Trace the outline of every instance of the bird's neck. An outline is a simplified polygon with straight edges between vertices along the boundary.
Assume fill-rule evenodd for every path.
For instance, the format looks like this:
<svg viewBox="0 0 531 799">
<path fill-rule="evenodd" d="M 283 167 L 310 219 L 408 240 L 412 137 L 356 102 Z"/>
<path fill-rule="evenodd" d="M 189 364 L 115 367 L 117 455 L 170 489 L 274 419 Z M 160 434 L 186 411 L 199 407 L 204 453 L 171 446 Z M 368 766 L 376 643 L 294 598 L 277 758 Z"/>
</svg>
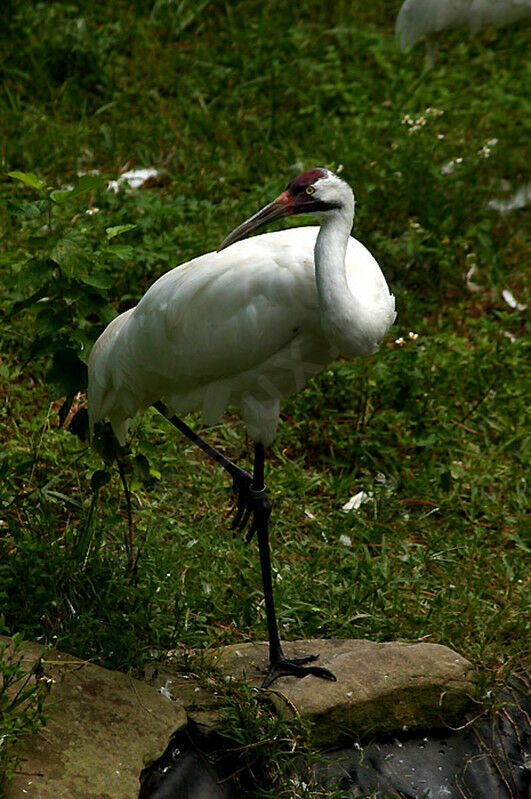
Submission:
<svg viewBox="0 0 531 799">
<path fill-rule="evenodd" d="M 315 262 L 316 282 L 319 299 L 321 322 L 326 338 L 333 348 L 345 355 L 359 355 L 359 332 L 360 314 L 364 310 L 357 299 L 350 290 L 347 282 L 345 261 L 347 248 L 354 215 L 354 202 L 323 217 L 315 248 Z"/>
</svg>

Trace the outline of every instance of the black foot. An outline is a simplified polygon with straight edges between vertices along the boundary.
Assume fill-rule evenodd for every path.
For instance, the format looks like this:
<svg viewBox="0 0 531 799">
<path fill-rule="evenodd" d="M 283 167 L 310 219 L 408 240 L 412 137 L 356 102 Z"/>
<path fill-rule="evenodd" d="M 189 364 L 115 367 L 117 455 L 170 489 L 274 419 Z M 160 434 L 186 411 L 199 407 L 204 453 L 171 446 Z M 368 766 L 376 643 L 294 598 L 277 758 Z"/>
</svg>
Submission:
<svg viewBox="0 0 531 799">
<path fill-rule="evenodd" d="M 247 543 L 251 540 L 257 530 L 257 526 L 267 524 L 271 510 L 271 504 L 265 489 L 259 490 L 252 489 L 252 477 L 249 473 L 242 470 L 241 474 L 233 478 L 233 489 L 237 496 L 237 508 L 231 525 L 233 529 L 244 531 L 250 523 L 246 538 Z"/>
<path fill-rule="evenodd" d="M 285 676 L 294 676 L 303 678 L 311 674 L 317 677 L 331 681 L 337 681 L 336 676 L 329 670 L 325 668 L 317 666 L 306 666 L 302 664 L 313 662 L 318 659 L 318 655 L 309 655 L 309 656 L 294 658 L 290 659 L 283 657 L 275 663 L 271 664 L 261 687 L 266 688 L 274 681 L 280 677 Z"/>
</svg>

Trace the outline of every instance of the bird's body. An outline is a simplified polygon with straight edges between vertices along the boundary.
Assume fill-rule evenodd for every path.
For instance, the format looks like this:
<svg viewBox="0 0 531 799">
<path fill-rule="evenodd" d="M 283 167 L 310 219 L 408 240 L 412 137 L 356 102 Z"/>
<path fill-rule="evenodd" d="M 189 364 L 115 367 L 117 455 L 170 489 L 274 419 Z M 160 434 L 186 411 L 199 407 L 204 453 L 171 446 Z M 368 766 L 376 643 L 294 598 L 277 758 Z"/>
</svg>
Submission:
<svg viewBox="0 0 531 799">
<path fill-rule="evenodd" d="M 305 665 L 317 656 L 287 659 L 282 651 L 274 607 L 268 532 L 271 507 L 264 484 L 265 449 L 275 437 L 281 401 L 341 353 L 349 357 L 372 354 L 395 319 L 395 303 L 378 264 L 365 247 L 350 236 L 354 213 L 354 198 L 351 187 L 327 169 L 313 169 L 298 175 L 281 195 L 231 232 L 217 252 L 207 253 L 168 272 L 155 282 L 136 306 L 115 319 L 95 343 L 89 362 L 89 414 L 91 425 L 108 416 L 119 442 L 124 444 L 130 419 L 140 410 L 154 404 L 183 433 L 229 473 L 239 498 L 235 524 L 244 527 L 252 519 L 247 541 L 256 533 L 259 547 L 269 638 L 270 664 L 264 687 L 282 675 L 313 676 L 334 680 L 334 675 L 323 667 Z M 239 405 L 255 449 L 253 476 L 210 447 L 176 415 L 201 408 L 204 422 L 212 423 L 231 405 Z M 321 216 L 321 227 L 300 227 L 241 241 L 248 233 L 275 219 L 304 212 Z"/>
<path fill-rule="evenodd" d="M 123 313 L 108 326 L 94 347 L 90 361 L 89 408 L 92 423 L 108 416 L 119 441 L 124 444 L 130 418 L 160 398 L 177 414 L 200 408 L 203 422 L 211 424 L 217 421 L 228 405 L 240 406 L 251 438 L 267 446 L 275 437 L 280 401 L 305 385 L 306 381 L 339 354 L 355 356 L 372 354 L 395 318 L 394 301 L 376 260 L 360 242 L 349 236 L 344 267 L 348 289 L 359 310 L 348 333 L 348 339 L 339 342 L 327 337 L 323 329 L 315 271 L 314 250 L 319 227 L 308 226 L 265 234 L 233 244 L 229 249 L 202 255 L 166 273 L 153 284 L 136 307 Z"/>
<path fill-rule="evenodd" d="M 422 36 L 432 37 L 437 36 L 444 30 L 459 27 L 467 27 L 474 32 L 489 24 L 501 27 L 531 16 L 531 0 L 405 0 L 397 17 L 395 29 L 397 41 L 402 50 L 410 49 Z"/>
</svg>

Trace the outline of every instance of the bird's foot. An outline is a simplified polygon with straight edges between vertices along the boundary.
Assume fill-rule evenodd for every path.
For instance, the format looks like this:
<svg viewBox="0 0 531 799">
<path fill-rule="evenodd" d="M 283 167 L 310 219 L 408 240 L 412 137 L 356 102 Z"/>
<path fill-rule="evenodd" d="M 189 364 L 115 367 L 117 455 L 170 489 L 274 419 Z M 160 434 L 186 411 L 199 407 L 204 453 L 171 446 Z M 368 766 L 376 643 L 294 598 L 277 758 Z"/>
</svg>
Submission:
<svg viewBox="0 0 531 799">
<path fill-rule="evenodd" d="M 252 487 L 253 477 L 243 469 L 238 476 L 233 478 L 233 489 L 237 496 L 237 508 L 231 525 L 233 529 L 244 531 L 250 525 L 246 535 L 246 542 L 249 543 L 254 535 L 259 525 L 267 524 L 271 511 L 271 504 L 265 487 L 258 490 Z"/>
<path fill-rule="evenodd" d="M 283 656 L 277 661 L 270 664 L 267 674 L 262 684 L 261 688 L 266 688 L 270 686 L 272 682 L 280 677 L 287 676 L 294 676 L 303 678 L 311 674 L 317 677 L 331 681 L 337 681 L 336 676 L 329 670 L 325 668 L 317 666 L 306 666 L 304 664 L 313 662 L 318 659 L 319 655 L 309 655 L 309 656 L 293 658 L 290 659 Z"/>
</svg>

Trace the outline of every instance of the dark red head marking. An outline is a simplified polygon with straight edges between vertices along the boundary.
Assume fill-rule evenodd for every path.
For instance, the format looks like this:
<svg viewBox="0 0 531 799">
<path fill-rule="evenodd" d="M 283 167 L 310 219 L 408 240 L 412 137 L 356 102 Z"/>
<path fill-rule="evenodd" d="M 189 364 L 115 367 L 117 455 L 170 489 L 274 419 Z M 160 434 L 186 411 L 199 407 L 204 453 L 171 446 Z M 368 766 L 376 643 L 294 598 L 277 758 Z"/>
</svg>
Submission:
<svg viewBox="0 0 531 799">
<path fill-rule="evenodd" d="M 302 191 L 305 191 L 307 187 L 319 179 L 327 177 L 327 171 L 322 168 L 315 168 L 306 171 L 300 174 L 289 182 L 287 189 L 287 192 L 292 195 L 296 195 Z"/>
</svg>

